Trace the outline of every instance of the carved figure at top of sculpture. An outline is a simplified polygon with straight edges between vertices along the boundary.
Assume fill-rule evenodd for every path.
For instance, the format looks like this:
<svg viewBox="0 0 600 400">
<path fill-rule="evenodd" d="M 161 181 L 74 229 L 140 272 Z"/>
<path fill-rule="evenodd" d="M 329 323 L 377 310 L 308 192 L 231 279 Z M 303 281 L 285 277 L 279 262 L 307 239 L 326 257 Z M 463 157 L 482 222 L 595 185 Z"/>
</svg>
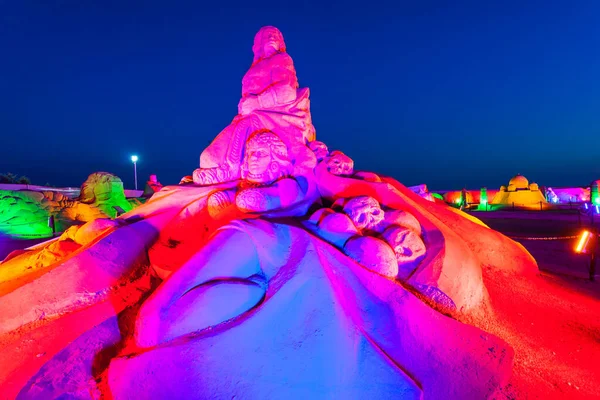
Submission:
<svg viewBox="0 0 600 400">
<path fill-rule="evenodd" d="M 328 171 L 332 174 L 337 175 L 352 175 L 354 170 L 354 164 L 353 160 L 342 152 L 335 150 L 325 159 Z"/>
<path fill-rule="evenodd" d="M 240 168 L 244 155 L 244 146 L 248 137 L 257 131 L 269 130 L 278 135 L 288 148 L 297 170 L 312 170 L 317 161 L 306 145 L 316 137 L 309 110 L 308 89 L 298 89 L 298 81 L 292 59 L 286 52 L 286 46 L 280 31 L 274 27 L 268 26 L 260 29 L 255 37 L 253 47 L 254 61 L 242 80 L 242 97 L 238 105 L 238 114 L 229 126 L 223 130 L 202 153 L 200 159 L 200 168 L 194 171 L 193 178 L 195 184 L 206 185 L 234 180 L 240 178 Z"/>
<path fill-rule="evenodd" d="M 317 162 L 321 162 L 324 159 L 329 155 L 329 151 L 328 148 L 325 143 L 316 140 L 309 143 L 309 147 L 313 152 L 316 156 Z"/>
<path fill-rule="evenodd" d="M 250 114 L 253 110 L 261 108 L 271 108 L 279 104 L 289 103 L 295 100 L 297 95 L 296 91 L 299 85 L 292 59 L 286 52 L 286 46 L 282 34 L 276 27 L 267 26 L 260 29 L 254 39 L 253 51 L 254 55 L 253 64 L 242 80 L 242 98 L 238 105 L 238 113 L 242 115 Z"/>
</svg>

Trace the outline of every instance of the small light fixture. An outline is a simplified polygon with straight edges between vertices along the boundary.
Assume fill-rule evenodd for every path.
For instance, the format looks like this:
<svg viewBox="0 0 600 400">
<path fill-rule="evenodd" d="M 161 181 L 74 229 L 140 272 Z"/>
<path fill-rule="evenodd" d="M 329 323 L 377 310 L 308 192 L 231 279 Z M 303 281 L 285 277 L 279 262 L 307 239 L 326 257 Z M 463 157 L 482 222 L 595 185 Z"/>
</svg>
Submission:
<svg viewBox="0 0 600 400">
<path fill-rule="evenodd" d="M 588 254 L 593 252 L 595 243 L 596 235 L 588 230 L 584 230 L 581 234 L 576 245 L 575 250 L 576 253 L 584 254 Z"/>
</svg>

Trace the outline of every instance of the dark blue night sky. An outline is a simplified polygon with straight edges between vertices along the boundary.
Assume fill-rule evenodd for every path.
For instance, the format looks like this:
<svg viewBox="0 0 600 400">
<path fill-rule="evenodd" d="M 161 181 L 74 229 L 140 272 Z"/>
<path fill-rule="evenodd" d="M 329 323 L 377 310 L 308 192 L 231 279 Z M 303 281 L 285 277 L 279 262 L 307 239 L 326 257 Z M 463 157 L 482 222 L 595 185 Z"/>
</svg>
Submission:
<svg viewBox="0 0 600 400">
<path fill-rule="evenodd" d="M 99 170 L 117 173 L 129 188 L 133 185 L 133 169 L 128 155 L 138 153 L 140 181 L 155 172 L 163 184 L 174 184 L 197 167 L 200 152 L 234 116 L 241 91 L 241 78 L 251 63 L 253 34 L 263 25 L 274 25 L 282 30 L 302 86 L 311 87 L 312 117 L 320 140 L 354 158 L 356 168 L 394 176 L 406 185 L 427 183 L 432 189 L 498 187 L 519 172 L 542 185 L 559 186 L 586 185 L 600 174 L 600 1 L 497 2 L 397 1 L 388 6 L 369 1 L 266 2 L 117 0 L 0 1 L 0 171 L 29 176 L 37 184 L 80 186 L 90 172 Z"/>
</svg>

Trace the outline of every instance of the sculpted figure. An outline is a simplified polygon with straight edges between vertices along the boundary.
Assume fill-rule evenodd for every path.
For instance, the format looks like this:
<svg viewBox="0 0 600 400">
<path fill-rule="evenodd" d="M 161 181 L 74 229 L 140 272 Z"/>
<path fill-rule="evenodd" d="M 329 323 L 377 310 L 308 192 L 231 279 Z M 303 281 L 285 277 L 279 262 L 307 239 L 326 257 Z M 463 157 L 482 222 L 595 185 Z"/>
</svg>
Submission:
<svg viewBox="0 0 600 400">
<path fill-rule="evenodd" d="M 338 150 L 331 152 L 329 156 L 325 158 L 325 160 L 328 170 L 332 174 L 342 176 L 348 176 L 353 174 L 354 168 L 353 170 L 354 164 L 353 160 L 342 152 Z"/>
<path fill-rule="evenodd" d="M 426 247 L 421 238 L 414 230 L 395 225 L 389 227 L 383 232 L 382 237 L 391 247 L 395 254 L 397 262 L 400 278 L 406 278 L 412 273 L 419 263 L 426 256 Z"/>
<path fill-rule="evenodd" d="M 347 241 L 344 247 L 344 253 L 366 268 L 385 276 L 392 278 L 397 278 L 399 268 L 397 260 L 393 251 L 387 243 L 379 239 L 368 236 L 355 236 Z"/>
<path fill-rule="evenodd" d="M 344 205 L 343 210 L 352 220 L 357 228 L 360 230 L 368 229 L 373 230 L 384 220 L 385 213 L 381 208 L 379 202 L 374 198 L 367 196 L 360 196 L 350 200 Z"/>
<path fill-rule="evenodd" d="M 559 199 L 558 197 L 551 187 L 548 187 L 546 190 L 546 200 L 549 202 L 554 203 L 558 203 Z"/>
<path fill-rule="evenodd" d="M 256 131 L 266 129 L 276 133 L 286 144 L 298 168 L 305 167 L 310 170 L 316 162 L 313 154 L 306 146 L 308 142 L 314 140 L 315 134 L 309 111 L 308 89 L 300 89 L 292 59 L 286 52 L 286 47 L 281 32 L 275 27 L 268 26 L 260 29 L 255 37 L 253 46 L 254 58 L 252 65 L 242 80 L 242 97 L 238 105 L 238 114 L 229 126 L 223 130 L 202 153 L 200 159 L 200 168 L 194 171 L 193 178 L 195 184 L 206 185 L 238 179 L 241 173 L 240 168 L 244 155 L 244 145 L 248 137 Z"/>
<path fill-rule="evenodd" d="M 380 274 L 391 277 L 407 278 L 425 256 L 426 248 L 421 236 L 421 226 L 414 216 L 402 210 L 383 210 L 375 198 L 367 196 L 361 196 L 349 199 L 343 199 L 333 204 L 336 208 L 343 207 L 343 213 L 327 208 L 320 209 L 311 215 L 305 226 L 322 238 L 344 251 L 344 253 L 365 267 Z"/>
<path fill-rule="evenodd" d="M 359 231 L 350 218 L 345 213 L 336 212 L 330 208 L 321 208 L 311 215 L 305 225 L 308 229 L 312 231 L 318 236 L 339 248 L 342 249 L 347 241 L 354 236 L 360 235 Z"/>
<path fill-rule="evenodd" d="M 348 215 L 333 210 L 329 208 L 322 208 L 313 213 L 305 225 L 309 229 L 317 235 L 340 249 L 348 256 L 366 268 L 382 275 L 394 278 L 398 275 L 399 267 L 399 260 L 396 254 L 396 249 L 385 241 L 371 236 L 363 236 L 360 230 L 366 230 L 375 227 L 383 221 L 384 213 L 374 198 L 366 197 L 354 199 L 354 206 Z M 398 245 L 400 254 L 404 254 L 404 250 Z M 391 238 L 396 240 L 396 235 Z"/>
<path fill-rule="evenodd" d="M 373 234 L 382 238 L 391 248 L 395 254 L 397 262 L 396 266 L 400 271 L 400 277 L 407 277 L 425 256 L 426 250 L 425 244 L 421 238 L 421 227 L 418 221 L 413 215 L 401 210 L 390 210 L 384 211 L 377 200 L 368 196 L 360 196 L 346 201 L 343 206 L 343 210 L 362 234 Z M 352 248 L 352 254 L 347 254 L 355 259 L 365 246 L 374 247 L 381 247 L 371 241 L 368 245 L 356 244 Z M 377 254 L 388 254 L 383 250 L 377 250 Z M 347 243 L 343 249 L 346 251 Z"/>
<path fill-rule="evenodd" d="M 413 215 L 401 210 L 391 210 L 384 211 L 378 201 L 372 197 L 368 196 L 360 196 L 341 202 L 337 202 L 335 205 L 343 207 L 343 211 L 351 218 L 357 228 L 362 231 L 373 231 L 381 234 L 387 227 L 395 225 L 404 227 L 413 231 L 419 236 L 421 233 L 421 227 L 418 221 Z"/>
<path fill-rule="evenodd" d="M 329 155 L 329 151 L 327 146 L 323 142 L 314 140 L 316 141 L 309 142 L 309 147 L 313 152 L 316 156 L 317 162 L 321 162 L 324 159 Z"/>
<path fill-rule="evenodd" d="M 112 174 L 104 172 L 96 172 L 89 175 L 86 181 L 82 185 L 79 200 L 82 203 L 92 205 L 96 207 L 109 217 L 115 217 L 117 213 L 114 208 L 116 205 L 126 212 L 133 210 L 133 205 L 126 199 L 122 180 L 118 177 Z"/>
<path fill-rule="evenodd" d="M 215 217 L 228 208 L 235 205 L 240 212 L 247 213 L 262 213 L 292 207 L 304 198 L 305 191 L 300 182 L 290 176 L 293 170 L 287 147 L 279 137 L 270 131 L 261 131 L 251 135 L 246 144 L 246 150 L 241 168 L 241 182 L 237 189 L 221 191 L 211 194 L 208 200 L 208 209 L 211 216 Z"/>
<path fill-rule="evenodd" d="M 152 174 L 147 182 L 143 192 L 142 197 L 151 197 L 154 193 L 159 191 L 161 190 L 163 186 L 158 180 L 156 174 Z"/>
</svg>

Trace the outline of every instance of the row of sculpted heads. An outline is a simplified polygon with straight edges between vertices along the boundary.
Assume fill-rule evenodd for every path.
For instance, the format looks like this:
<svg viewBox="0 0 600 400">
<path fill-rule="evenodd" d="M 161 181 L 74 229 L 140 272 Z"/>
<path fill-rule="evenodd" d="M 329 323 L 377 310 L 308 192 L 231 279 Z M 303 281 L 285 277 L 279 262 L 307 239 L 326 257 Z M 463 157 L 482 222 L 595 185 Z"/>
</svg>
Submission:
<svg viewBox="0 0 600 400">
<path fill-rule="evenodd" d="M 366 195 L 347 199 L 339 199 L 329 208 L 323 208 L 316 211 L 309 219 L 307 226 L 319 236 L 339 248 L 347 255 L 365 267 L 386 276 L 403 279 L 407 278 L 424 258 L 426 253 L 426 246 L 421 236 L 422 232 L 420 224 L 414 216 L 406 211 L 391 209 L 384 209 L 375 198 Z"/>
<path fill-rule="evenodd" d="M 246 143 L 243 160 L 239 170 L 242 180 L 259 184 L 269 184 L 284 176 L 291 176 L 293 172 L 293 166 L 292 157 L 286 145 L 279 136 L 269 130 L 264 129 L 251 134 Z M 307 145 L 314 153 L 318 163 L 325 163 L 329 173 L 340 176 L 353 177 L 374 181 L 381 181 L 376 175 L 371 173 L 354 173 L 354 163 L 352 159 L 340 151 L 330 151 L 324 143 L 319 141 L 312 141 Z M 180 184 L 186 184 L 193 183 L 191 177 L 187 176 L 181 179 Z"/>
</svg>

